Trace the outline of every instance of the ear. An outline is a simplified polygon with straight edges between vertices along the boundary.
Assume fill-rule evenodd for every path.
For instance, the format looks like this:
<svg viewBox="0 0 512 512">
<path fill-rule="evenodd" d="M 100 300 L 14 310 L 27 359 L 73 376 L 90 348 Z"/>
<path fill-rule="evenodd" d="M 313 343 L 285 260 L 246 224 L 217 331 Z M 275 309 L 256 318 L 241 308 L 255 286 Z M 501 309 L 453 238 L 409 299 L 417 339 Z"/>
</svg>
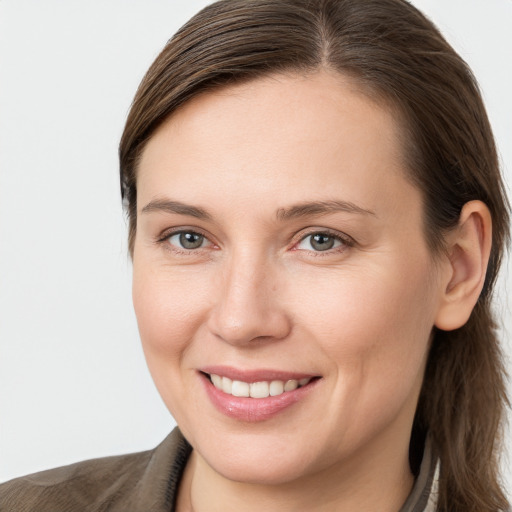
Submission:
<svg viewBox="0 0 512 512">
<path fill-rule="evenodd" d="M 447 235 L 446 241 L 447 245 L 443 275 L 442 295 L 435 322 L 437 328 L 448 331 L 456 329 L 463 326 L 467 322 L 483 288 L 492 244 L 492 219 L 488 208 L 482 201 L 472 201 L 464 204 L 457 227 Z"/>
</svg>

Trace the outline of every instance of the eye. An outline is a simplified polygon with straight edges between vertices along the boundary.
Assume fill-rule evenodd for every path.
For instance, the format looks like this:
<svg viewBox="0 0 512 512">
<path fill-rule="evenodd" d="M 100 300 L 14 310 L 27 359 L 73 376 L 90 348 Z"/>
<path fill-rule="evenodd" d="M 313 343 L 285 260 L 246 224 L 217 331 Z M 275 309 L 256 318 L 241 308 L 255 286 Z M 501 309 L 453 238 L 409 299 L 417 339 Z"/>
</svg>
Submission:
<svg viewBox="0 0 512 512">
<path fill-rule="evenodd" d="M 300 250 L 306 250 L 318 252 L 327 251 L 331 249 L 334 249 L 343 245 L 348 245 L 348 243 L 340 237 L 324 232 L 315 232 L 317 233 L 312 233 L 306 236 L 297 244 L 296 248 Z"/>
<path fill-rule="evenodd" d="M 167 237 L 168 243 L 178 248 L 182 249 L 191 250 L 198 249 L 204 247 L 209 244 L 209 242 L 204 235 L 193 231 L 182 231 L 180 232 L 176 232 Z"/>
</svg>

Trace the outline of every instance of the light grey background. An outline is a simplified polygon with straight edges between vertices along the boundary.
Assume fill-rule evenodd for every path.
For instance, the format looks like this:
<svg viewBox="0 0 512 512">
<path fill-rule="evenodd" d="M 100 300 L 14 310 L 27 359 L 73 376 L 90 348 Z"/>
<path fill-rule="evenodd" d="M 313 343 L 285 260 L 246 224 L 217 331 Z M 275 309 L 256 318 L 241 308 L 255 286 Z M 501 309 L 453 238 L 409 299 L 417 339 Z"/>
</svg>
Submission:
<svg viewBox="0 0 512 512">
<path fill-rule="evenodd" d="M 126 225 L 121 211 L 117 171 L 117 146 L 127 111 L 139 80 L 168 38 L 196 11 L 208 3 L 203 0 L 0 0 L 0 481 L 31 472 L 88 458 L 153 448 L 175 425 L 155 390 L 144 361 L 131 304 L 130 266 L 125 243 Z M 498 143 L 509 188 L 512 181 L 512 0 L 413 0 L 414 4 L 428 14 L 472 67 L 481 84 Z M 511 275 L 501 277 L 500 311 L 505 320 L 504 339 L 511 368 L 511 308 L 504 290 L 512 285 Z M 512 490 L 512 471 L 509 462 L 504 474 Z"/>
</svg>

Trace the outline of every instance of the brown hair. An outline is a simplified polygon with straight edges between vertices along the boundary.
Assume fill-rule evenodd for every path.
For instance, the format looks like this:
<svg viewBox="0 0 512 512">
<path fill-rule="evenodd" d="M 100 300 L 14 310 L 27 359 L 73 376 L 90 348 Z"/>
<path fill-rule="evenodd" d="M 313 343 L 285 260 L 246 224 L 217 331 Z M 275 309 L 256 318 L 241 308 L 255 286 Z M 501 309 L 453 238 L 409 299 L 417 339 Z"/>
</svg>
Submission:
<svg viewBox="0 0 512 512">
<path fill-rule="evenodd" d="M 444 39 L 434 25 L 405 0 L 222 0 L 205 8 L 182 27 L 166 46 L 150 68 L 137 91 L 120 144 L 120 162 L 122 195 L 129 215 L 129 247 L 132 252 L 136 232 L 137 206 L 136 174 L 138 161 L 146 143 L 159 125 L 178 108 L 199 93 L 227 84 L 282 72 L 308 73 L 323 67 L 354 77 L 364 92 L 393 106 L 402 119 L 405 151 L 411 179 L 423 193 L 426 237 L 434 253 L 442 249 L 444 232 L 457 225 L 462 207 L 466 202 L 477 199 L 487 203 L 493 219 L 493 245 L 484 289 L 467 324 L 452 332 L 435 331 L 413 429 L 411 451 L 427 430 L 432 437 L 441 461 L 438 511 L 485 512 L 507 509 L 507 502 L 498 477 L 502 422 L 507 402 L 503 361 L 491 311 L 492 291 L 508 237 L 508 208 L 491 129 L 475 79 L 466 64 Z"/>
</svg>

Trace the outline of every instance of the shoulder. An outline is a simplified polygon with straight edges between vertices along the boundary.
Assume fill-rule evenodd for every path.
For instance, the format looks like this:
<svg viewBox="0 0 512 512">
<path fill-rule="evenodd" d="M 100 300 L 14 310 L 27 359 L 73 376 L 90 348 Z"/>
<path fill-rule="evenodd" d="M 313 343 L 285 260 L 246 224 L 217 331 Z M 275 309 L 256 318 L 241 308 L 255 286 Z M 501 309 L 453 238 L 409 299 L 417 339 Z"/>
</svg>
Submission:
<svg viewBox="0 0 512 512">
<path fill-rule="evenodd" d="M 73 506 L 73 510 L 78 510 L 81 506 L 85 510 L 88 505 L 104 496 L 122 493 L 124 488 L 128 488 L 136 482 L 151 456 L 151 451 L 143 453 L 95 459 L 37 473 L 12 480 L 0 486 L 0 505 L 5 506 L 7 510 L 27 511 L 44 510 L 52 508 L 56 510 L 69 510 Z"/>
<path fill-rule="evenodd" d="M 174 499 L 173 492 L 168 491 L 174 487 L 174 491 L 191 449 L 176 428 L 157 448 L 143 452 L 90 460 L 17 478 L 0 485 L 0 510 L 23 512 L 51 512 L 87 510 L 92 512 L 107 510 L 111 511 L 162 510 L 170 505 L 169 501 Z"/>
</svg>

